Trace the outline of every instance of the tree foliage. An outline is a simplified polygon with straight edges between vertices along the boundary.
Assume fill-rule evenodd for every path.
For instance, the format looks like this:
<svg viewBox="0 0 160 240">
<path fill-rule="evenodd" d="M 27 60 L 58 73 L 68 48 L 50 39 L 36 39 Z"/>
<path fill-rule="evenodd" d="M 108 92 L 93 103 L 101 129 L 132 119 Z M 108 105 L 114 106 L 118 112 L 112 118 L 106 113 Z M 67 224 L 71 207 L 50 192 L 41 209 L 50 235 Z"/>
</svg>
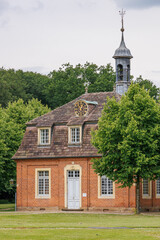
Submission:
<svg viewBox="0 0 160 240">
<path fill-rule="evenodd" d="M 54 109 L 72 100 L 81 95 L 85 92 L 85 86 L 88 85 L 88 92 L 97 92 L 112 91 L 114 86 L 116 77 L 113 69 L 110 64 L 99 66 L 93 63 L 88 63 L 88 62 L 83 65 L 78 64 L 74 66 L 68 63 L 63 65 L 57 70 L 53 70 L 47 75 L 43 75 L 38 73 L 28 72 L 24 72 L 21 70 L 17 70 L 12 69 L 6 70 L 2 68 L 0 70 L 0 104 L 4 107 L 8 106 L 8 102 L 12 102 L 19 99 L 19 98 L 23 99 L 25 103 L 32 99 L 32 98 L 36 98 L 41 101 L 42 104 L 47 105 L 51 108 Z M 140 76 L 140 77 L 136 79 L 135 83 L 139 83 L 143 87 L 148 90 L 150 90 L 150 95 L 157 99 L 159 95 L 159 89 L 151 81 L 144 79 Z"/>
<path fill-rule="evenodd" d="M 21 70 L 16 71 L 13 69 L 6 70 L 4 69 L 0 69 L 0 104 L 4 107 L 8 106 L 8 102 L 12 102 L 19 99 L 19 98 L 23 99 L 25 103 L 32 99 L 32 98 L 36 98 L 42 102 L 42 104 L 47 105 L 53 109 L 62 105 L 74 99 L 79 96 L 85 92 L 85 85 L 89 84 L 88 92 L 112 91 L 115 80 L 115 74 L 110 64 L 103 66 L 98 67 L 96 64 L 87 63 L 83 65 L 78 64 L 74 68 L 70 63 L 62 65 L 58 70 L 53 70 L 48 76 L 36 73 L 30 72 L 24 72 Z"/>
<path fill-rule="evenodd" d="M 149 95 L 152 97 L 156 100 L 157 100 L 159 99 L 160 89 L 154 85 L 152 81 L 145 79 L 143 79 L 141 75 L 135 80 L 134 84 L 135 83 L 136 85 L 136 83 L 140 84 L 138 85 L 145 88 L 144 89 L 148 90 L 147 91 L 149 90 Z"/>
<path fill-rule="evenodd" d="M 113 91 L 113 86 L 115 82 L 115 74 L 110 64 L 108 64 L 105 66 L 101 66 L 99 67 L 95 64 L 85 63 L 87 64 L 81 65 L 79 64 L 74 67 L 68 63 L 63 65 L 58 71 L 55 70 L 49 74 L 50 80 L 48 87 L 44 90 L 47 104 L 54 109 L 55 108 L 64 104 L 72 100 L 81 95 L 85 92 L 85 85 L 89 84 L 88 92 Z"/>
<path fill-rule="evenodd" d="M 139 86 L 139 84 L 132 84 L 126 94 L 122 96 L 121 101 L 117 102 L 114 98 L 107 100 L 98 123 L 98 130 L 92 133 L 92 143 L 103 156 L 99 159 L 93 159 L 93 167 L 98 174 L 107 176 L 114 181 L 121 184 L 122 188 L 127 186 L 131 187 L 133 183 L 137 183 L 138 186 L 141 179 L 147 179 L 154 180 L 160 176 L 160 107 L 153 98 L 150 97 L 149 92 Z"/>
<path fill-rule="evenodd" d="M 25 129 L 25 123 L 30 120 L 46 113 L 50 110 L 49 108 L 44 106 L 36 99 L 31 100 L 27 103 L 26 103 L 21 99 L 19 99 L 19 100 L 12 103 L 9 103 L 7 108 L 0 108 L 0 137 L 1 135 L 0 142 L 0 197 L 7 197 L 11 195 L 12 191 L 9 181 L 12 177 L 15 181 L 16 177 L 16 171 L 15 166 L 16 166 L 15 162 L 11 159 L 17 150 L 22 140 Z"/>
<path fill-rule="evenodd" d="M 0 68 L 0 90 L 1 88 L 0 95 L 0 103 L 2 107 L 6 107 L 7 106 L 9 102 L 17 101 L 19 98 L 23 99 L 25 103 L 32 99 L 32 98 L 36 98 L 40 100 L 44 104 L 46 104 L 43 94 L 44 87 L 47 87 L 47 81 L 49 81 L 48 76 L 43 75 L 41 74 L 30 72 L 24 72 L 21 70 L 16 71 L 13 69 L 6 70 L 2 68 L 1 70 Z"/>
</svg>

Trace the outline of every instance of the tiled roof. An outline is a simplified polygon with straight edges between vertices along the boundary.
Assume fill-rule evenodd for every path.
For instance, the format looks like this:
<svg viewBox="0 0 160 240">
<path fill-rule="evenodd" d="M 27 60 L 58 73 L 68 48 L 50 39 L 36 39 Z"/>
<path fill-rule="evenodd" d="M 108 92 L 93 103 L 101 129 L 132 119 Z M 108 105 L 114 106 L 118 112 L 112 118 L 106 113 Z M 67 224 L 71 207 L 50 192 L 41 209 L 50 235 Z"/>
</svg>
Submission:
<svg viewBox="0 0 160 240">
<path fill-rule="evenodd" d="M 103 103 L 106 102 L 106 98 L 108 97 L 112 98 L 113 96 L 118 100 L 120 99 L 120 95 L 115 93 L 116 92 L 101 92 L 99 93 L 88 93 L 84 94 L 70 102 L 44 115 L 32 120 L 27 123 L 28 126 L 32 125 L 36 125 L 37 127 L 44 126 L 52 126 L 53 124 L 62 123 L 67 123 L 73 119 L 74 117 L 75 119 L 77 118 L 77 122 L 82 120 L 83 118 L 83 121 L 96 121 L 101 115 L 101 111 L 103 107 Z M 84 117 L 79 118 L 79 117 L 75 117 L 74 109 L 74 105 L 77 100 L 78 100 L 81 99 L 88 101 L 95 101 L 98 103 L 95 107 L 91 113 L 84 118 Z"/>
<path fill-rule="evenodd" d="M 97 123 L 98 119 L 101 115 L 101 112 L 103 108 L 103 104 L 106 100 L 107 97 L 111 98 L 114 96 L 118 102 L 120 99 L 120 95 L 114 92 L 101 92 L 99 93 L 88 93 L 84 94 L 72 101 L 44 115 L 32 120 L 28 122 L 25 134 L 23 139 L 21 145 L 16 153 L 13 157 L 13 159 L 25 159 L 38 158 L 42 158 L 73 157 L 87 157 L 98 156 L 97 151 L 91 144 L 91 134 L 90 136 L 91 129 L 97 128 Z M 78 146 L 74 146 L 68 145 L 68 126 L 72 125 L 83 125 L 83 139 L 82 144 Z M 37 127 L 46 127 L 53 127 L 53 132 L 52 136 L 51 145 L 43 147 L 37 145 L 38 133 Z M 74 111 L 74 106 L 75 102 L 80 99 L 82 99 L 91 102 L 95 101 L 99 104 L 95 105 L 90 105 L 88 113 L 85 117 L 76 117 Z"/>
</svg>

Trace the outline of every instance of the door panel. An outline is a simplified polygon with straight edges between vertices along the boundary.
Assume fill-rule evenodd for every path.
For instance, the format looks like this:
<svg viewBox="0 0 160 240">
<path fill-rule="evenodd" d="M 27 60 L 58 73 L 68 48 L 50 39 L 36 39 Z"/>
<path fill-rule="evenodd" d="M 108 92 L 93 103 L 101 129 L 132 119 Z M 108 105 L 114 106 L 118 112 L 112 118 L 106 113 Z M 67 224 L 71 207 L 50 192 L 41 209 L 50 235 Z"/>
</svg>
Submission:
<svg viewBox="0 0 160 240">
<path fill-rule="evenodd" d="M 80 207 L 80 188 L 79 184 L 80 184 L 79 178 L 79 174 L 77 174 L 77 171 L 68 171 L 68 209 L 79 209 Z"/>
</svg>

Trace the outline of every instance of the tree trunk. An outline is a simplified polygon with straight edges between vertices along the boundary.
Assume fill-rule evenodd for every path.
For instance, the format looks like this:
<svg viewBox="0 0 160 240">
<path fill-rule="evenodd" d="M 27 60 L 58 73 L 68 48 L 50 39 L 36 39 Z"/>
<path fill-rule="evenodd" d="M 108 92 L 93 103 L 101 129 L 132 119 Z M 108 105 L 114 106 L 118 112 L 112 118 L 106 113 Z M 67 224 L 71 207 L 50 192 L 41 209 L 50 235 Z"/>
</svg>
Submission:
<svg viewBox="0 0 160 240">
<path fill-rule="evenodd" d="M 136 190 L 136 213 L 139 214 L 140 212 L 140 180 L 138 176 L 137 177 Z"/>
</svg>

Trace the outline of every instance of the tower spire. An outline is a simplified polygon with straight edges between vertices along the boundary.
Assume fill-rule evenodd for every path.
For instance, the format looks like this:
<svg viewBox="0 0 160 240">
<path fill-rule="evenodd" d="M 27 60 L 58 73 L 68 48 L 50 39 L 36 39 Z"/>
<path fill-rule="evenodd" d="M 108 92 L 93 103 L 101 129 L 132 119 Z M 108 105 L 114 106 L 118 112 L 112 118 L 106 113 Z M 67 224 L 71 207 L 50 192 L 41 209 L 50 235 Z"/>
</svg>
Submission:
<svg viewBox="0 0 160 240">
<path fill-rule="evenodd" d="M 122 34 L 121 41 L 119 48 L 117 49 L 116 50 L 113 57 L 115 59 L 116 67 L 116 92 L 122 95 L 126 92 L 130 84 L 130 60 L 132 57 L 130 50 L 126 47 L 124 40 L 124 33 L 123 35 L 124 29 L 124 16 L 126 12 L 122 9 L 119 13 L 121 17 L 121 21 L 122 25 L 121 30 Z"/>
<path fill-rule="evenodd" d="M 125 10 L 124 12 L 123 8 L 120 12 L 119 10 L 119 13 L 121 17 L 122 26 L 121 31 L 123 34 L 124 30 L 124 16 L 126 12 Z"/>
</svg>

